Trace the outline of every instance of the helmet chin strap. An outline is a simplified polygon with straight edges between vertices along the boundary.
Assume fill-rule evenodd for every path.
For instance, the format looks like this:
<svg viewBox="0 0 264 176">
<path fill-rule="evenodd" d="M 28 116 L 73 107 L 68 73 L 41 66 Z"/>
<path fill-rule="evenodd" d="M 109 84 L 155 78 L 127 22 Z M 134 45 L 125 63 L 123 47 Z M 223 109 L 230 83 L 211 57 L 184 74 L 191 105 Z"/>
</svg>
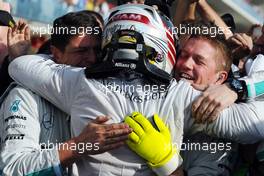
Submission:
<svg viewBox="0 0 264 176">
<path fill-rule="evenodd" d="M 172 78 L 170 74 L 150 63 L 150 60 L 146 56 L 146 47 L 143 36 L 139 33 L 135 31 L 131 30 L 118 30 L 113 36 L 111 41 L 106 48 L 104 52 L 105 54 L 105 61 L 98 65 L 90 68 L 86 68 L 85 72 L 87 78 L 105 78 L 111 76 L 124 69 L 131 70 L 141 73 L 145 76 L 150 80 L 158 84 L 169 84 Z M 124 36 L 128 36 L 136 39 L 136 43 L 122 43 L 118 40 Z M 153 52 L 157 52 L 152 47 Z"/>
</svg>

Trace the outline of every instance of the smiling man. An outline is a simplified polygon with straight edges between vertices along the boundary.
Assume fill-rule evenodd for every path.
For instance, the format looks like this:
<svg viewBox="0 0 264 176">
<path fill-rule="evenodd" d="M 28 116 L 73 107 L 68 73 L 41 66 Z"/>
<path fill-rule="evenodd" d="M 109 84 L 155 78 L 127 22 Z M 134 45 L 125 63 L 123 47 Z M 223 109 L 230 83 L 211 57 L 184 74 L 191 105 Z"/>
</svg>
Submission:
<svg viewBox="0 0 264 176">
<path fill-rule="evenodd" d="M 51 36 L 51 52 L 53 53 L 54 59 L 57 63 L 63 64 L 66 63 L 70 65 L 77 65 L 80 67 L 88 67 L 97 62 L 98 54 L 100 54 L 101 44 L 101 34 L 102 30 L 100 27 L 102 25 L 95 13 L 90 11 L 84 12 L 86 11 L 82 11 L 77 13 L 70 13 L 61 17 L 56 19 L 53 24 L 53 32 Z M 97 22 L 100 26 L 96 26 L 89 21 Z"/>
<path fill-rule="evenodd" d="M 226 50 L 226 46 L 218 42 L 213 38 L 209 36 L 203 35 L 198 36 L 193 35 L 186 43 L 183 47 L 177 61 L 176 67 L 177 77 L 179 78 L 183 78 L 187 80 L 191 83 L 208 85 L 209 84 L 221 84 L 227 79 L 228 73 L 230 69 L 232 61 L 230 57 L 230 53 Z"/>
<path fill-rule="evenodd" d="M 231 66 L 232 60 L 230 50 L 218 38 L 222 36 L 217 34 L 218 39 L 209 35 L 197 34 L 192 34 L 181 49 L 176 65 L 176 79 L 184 79 L 193 84 L 209 86 L 207 85 L 220 85 L 227 79 Z M 229 175 L 229 170 L 227 169 L 231 163 L 228 159 L 228 156 L 231 157 L 231 147 L 231 143 L 216 138 L 210 137 L 202 133 L 194 134 L 185 133 L 184 144 L 194 144 L 201 146 L 204 144 L 211 146 L 210 144 L 224 145 L 227 150 L 217 150 L 211 151 L 210 149 L 206 150 L 200 149 L 187 149 L 182 151 L 183 161 L 183 167 L 188 176 L 201 175 Z M 201 25 L 205 25 L 202 22 Z"/>
</svg>

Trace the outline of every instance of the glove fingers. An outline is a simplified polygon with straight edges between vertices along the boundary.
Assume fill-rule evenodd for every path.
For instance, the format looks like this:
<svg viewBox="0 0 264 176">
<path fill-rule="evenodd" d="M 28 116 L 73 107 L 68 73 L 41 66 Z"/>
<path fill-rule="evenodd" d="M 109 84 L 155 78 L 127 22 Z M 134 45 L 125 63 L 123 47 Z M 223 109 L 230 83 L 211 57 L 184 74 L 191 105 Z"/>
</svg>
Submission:
<svg viewBox="0 0 264 176">
<path fill-rule="evenodd" d="M 128 137 L 129 140 L 127 141 L 130 141 L 136 144 L 138 143 L 140 139 L 138 135 L 136 133 L 132 132 L 131 132 Z"/>
<path fill-rule="evenodd" d="M 167 136 L 169 135 L 170 137 L 170 133 L 169 130 L 164 123 L 160 117 L 156 114 L 155 113 L 153 119 L 154 117 L 154 122 L 158 128 L 161 133 Z"/>
<path fill-rule="evenodd" d="M 146 131 L 147 131 L 153 128 L 152 125 L 147 118 L 140 113 L 138 112 L 133 112 L 132 114 L 132 118 L 139 124 L 141 125 L 145 132 Z"/>
<path fill-rule="evenodd" d="M 125 119 L 125 123 L 126 123 L 133 129 L 133 133 L 134 132 L 140 137 L 144 135 L 144 131 L 140 125 L 133 119 L 131 117 L 127 116 Z"/>
</svg>

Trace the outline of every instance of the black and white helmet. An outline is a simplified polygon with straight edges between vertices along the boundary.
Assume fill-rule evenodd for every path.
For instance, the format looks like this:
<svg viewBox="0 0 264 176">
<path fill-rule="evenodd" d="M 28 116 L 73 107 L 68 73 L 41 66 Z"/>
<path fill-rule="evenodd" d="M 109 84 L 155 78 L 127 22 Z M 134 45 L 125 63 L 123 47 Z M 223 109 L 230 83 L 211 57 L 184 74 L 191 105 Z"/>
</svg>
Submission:
<svg viewBox="0 0 264 176">
<path fill-rule="evenodd" d="M 176 46 L 177 40 L 172 23 L 166 16 L 153 7 L 141 4 L 126 4 L 124 5 L 118 6 L 111 11 L 105 22 L 102 40 L 103 57 L 103 61 L 108 61 L 109 65 L 112 64 L 115 69 L 126 68 L 132 69 L 150 76 L 151 78 L 168 81 L 172 78 L 170 76 L 176 62 Z M 106 67 L 105 66 L 104 70 L 112 70 Z"/>
</svg>

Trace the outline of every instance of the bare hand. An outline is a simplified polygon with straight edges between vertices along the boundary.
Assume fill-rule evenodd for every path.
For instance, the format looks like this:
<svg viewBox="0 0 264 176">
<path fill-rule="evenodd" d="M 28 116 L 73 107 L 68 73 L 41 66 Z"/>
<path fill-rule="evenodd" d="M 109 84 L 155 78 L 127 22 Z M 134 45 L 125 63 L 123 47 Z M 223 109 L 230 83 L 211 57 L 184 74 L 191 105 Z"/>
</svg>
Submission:
<svg viewBox="0 0 264 176">
<path fill-rule="evenodd" d="M 17 57 L 27 54 L 28 51 L 30 46 L 30 32 L 29 28 L 25 22 L 21 20 L 19 20 L 17 24 L 13 29 L 9 28 L 8 31 L 7 43 L 9 55 L 10 62 L 11 61 Z"/>
<path fill-rule="evenodd" d="M 93 147 L 92 150 L 86 151 L 87 154 L 95 154 L 102 153 L 109 150 L 115 149 L 125 144 L 125 142 L 128 138 L 128 136 L 132 131 L 132 130 L 128 125 L 124 123 L 116 124 L 104 124 L 105 122 L 109 120 L 109 118 L 101 116 L 100 116 L 86 126 L 82 132 L 78 137 L 76 137 L 75 141 L 77 144 L 82 143 L 90 143 L 94 146 L 96 145 L 97 147 Z"/>
<path fill-rule="evenodd" d="M 253 46 L 253 41 L 251 37 L 244 33 L 235 33 L 233 36 L 228 39 L 228 40 L 235 48 L 232 52 L 236 59 L 241 59 L 249 55 L 252 50 Z"/>
<path fill-rule="evenodd" d="M 199 97 L 193 102 L 192 107 L 192 113 L 194 118 L 197 123 L 203 123 L 208 122 L 210 123 L 214 121 L 219 115 L 221 111 L 235 102 L 237 98 L 237 94 L 233 91 L 225 84 L 221 85 L 212 85 L 207 88 L 201 95 L 200 97 Z M 194 85 L 195 89 L 196 88 L 200 86 Z"/>
</svg>

